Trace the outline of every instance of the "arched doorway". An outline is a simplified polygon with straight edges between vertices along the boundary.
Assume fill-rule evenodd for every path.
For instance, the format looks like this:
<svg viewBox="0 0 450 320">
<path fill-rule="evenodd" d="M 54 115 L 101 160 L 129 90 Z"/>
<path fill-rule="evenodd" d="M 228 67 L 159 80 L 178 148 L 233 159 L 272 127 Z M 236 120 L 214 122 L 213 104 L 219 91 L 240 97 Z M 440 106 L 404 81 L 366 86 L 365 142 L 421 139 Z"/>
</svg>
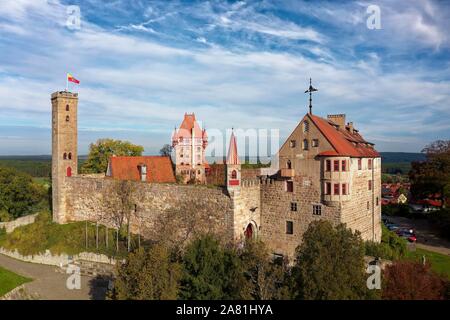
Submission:
<svg viewBox="0 0 450 320">
<path fill-rule="evenodd" d="M 66 174 L 67 177 L 71 177 L 72 175 L 72 171 L 71 167 L 67 167 Z"/>
<path fill-rule="evenodd" d="M 255 239 L 257 235 L 257 230 L 256 225 L 252 220 L 247 226 L 245 229 L 244 233 L 246 241 L 248 239 Z"/>
</svg>

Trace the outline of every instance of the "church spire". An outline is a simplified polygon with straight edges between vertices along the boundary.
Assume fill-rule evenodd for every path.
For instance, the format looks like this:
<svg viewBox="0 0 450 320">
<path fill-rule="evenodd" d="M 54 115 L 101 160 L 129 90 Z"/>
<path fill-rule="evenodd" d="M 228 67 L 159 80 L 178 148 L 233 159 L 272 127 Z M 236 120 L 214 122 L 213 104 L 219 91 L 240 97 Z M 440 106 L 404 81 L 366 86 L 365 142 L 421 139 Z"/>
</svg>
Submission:
<svg viewBox="0 0 450 320">
<path fill-rule="evenodd" d="M 318 89 L 314 88 L 312 85 L 312 80 L 310 77 L 310 83 L 309 87 L 305 92 L 305 93 L 309 93 L 309 113 L 312 114 L 312 92 L 318 91 Z"/>
</svg>

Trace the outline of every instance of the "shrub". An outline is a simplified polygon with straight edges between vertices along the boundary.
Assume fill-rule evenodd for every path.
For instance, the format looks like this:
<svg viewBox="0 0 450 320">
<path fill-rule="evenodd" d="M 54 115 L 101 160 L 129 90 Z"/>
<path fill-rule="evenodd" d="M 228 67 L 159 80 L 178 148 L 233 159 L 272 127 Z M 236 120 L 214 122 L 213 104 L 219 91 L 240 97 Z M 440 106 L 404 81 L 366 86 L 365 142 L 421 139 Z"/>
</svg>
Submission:
<svg viewBox="0 0 450 320">
<path fill-rule="evenodd" d="M 367 255 L 389 260 L 396 260 L 401 258 L 405 256 L 407 251 L 407 244 L 405 239 L 401 238 L 393 232 L 388 230 L 383 224 L 382 227 L 382 238 L 381 243 L 377 243 L 370 241 L 365 242 L 365 254 Z"/>
</svg>

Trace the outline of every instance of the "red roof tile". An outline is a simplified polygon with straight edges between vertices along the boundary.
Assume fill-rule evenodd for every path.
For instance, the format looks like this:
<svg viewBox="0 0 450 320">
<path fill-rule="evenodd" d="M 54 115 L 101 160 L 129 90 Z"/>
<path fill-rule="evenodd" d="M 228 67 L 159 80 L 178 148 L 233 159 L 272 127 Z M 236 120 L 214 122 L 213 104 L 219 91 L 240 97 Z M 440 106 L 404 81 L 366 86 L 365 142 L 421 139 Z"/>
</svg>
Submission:
<svg viewBox="0 0 450 320">
<path fill-rule="evenodd" d="M 314 115 L 308 114 L 309 117 L 329 142 L 334 149 L 325 151 L 318 155 L 329 156 L 340 156 L 363 157 L 380 157 L 379 153 L 372 147 L 372 144 L 364 140 L 360 134 L 356 131 L 351 132 L 345 128 L 338 128 L 330 121 Z"/>
<path fill-rule="evenodd" d="M 109 167 L 109 176 L 116 179 L 123 180 L 133 180 L 140 181 L 140 172 L 139 165 L 145 164 L 147 168 L 147 175 L 146 180 L 147 182 L 162 183 L 172 183 L 176 182 L 172 166 L 171 158 L 163 156 L 114 156 L 110 158 Z"/>
</svg>

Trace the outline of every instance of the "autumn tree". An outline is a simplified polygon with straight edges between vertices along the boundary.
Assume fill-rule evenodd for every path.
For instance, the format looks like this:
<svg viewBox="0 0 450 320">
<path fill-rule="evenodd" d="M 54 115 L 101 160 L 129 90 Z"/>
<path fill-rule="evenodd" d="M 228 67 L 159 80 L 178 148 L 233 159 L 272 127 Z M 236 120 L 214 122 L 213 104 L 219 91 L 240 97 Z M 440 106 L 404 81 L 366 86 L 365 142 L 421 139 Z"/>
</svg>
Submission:
<svg viewBox="0 0 450 320">
<path fill-rule="evenodd" d="M 198 300 L 210 300 L 237 299 L 241 298 L 241 286 L 244 281 L 241 263 L 237 254 L 232 248 L 224 248 L 217 239 L 210 235 L 204 235 L 191 242 L 187 247 L 183 257 L 183 272 L 180 295 L 181 299 Z"/>
<path fill-rule="evenodd" d="M 128 254 L 125 262 L 118 267 L 117 276 L 112 294 L 112 299 L 125 300 L 172 300 L 177 298 L 179 290 L 179 282 L 181 275 L 181 265 L 173 259 L 170 250 L 165 246 L 160 244 L 156 244 L 147 249 L 141 248 L 132 253 Z"/>
<path fill-rule="evenodd" d="M 416 198 L 425 198 L 431 195 L 439 194 L 443 205 L 445 204 L 446 200 L 450 198 L 450 140 L 438 140 L 426 146 L 422 151 L 426 153 L 426 161 L 412 163 L 412 168 L 409 175 L 412 183 L 411 188 L 412 195 Z"/>
<path fill-rule="evenodd" d="M 141 156 L 144 150 L 142 146 L 133 144 L 127 141 L 116 140 L 110 139 L 100 139 L 95 143 L 90 144 L 88 158 L 83 164 L 81 168 L 81 173 L 105 173 L 107 169 L 108 162 L 110 157 L 114 155 L 117 156 Z"/>
<path fill-rule="evenodd" d="M 355 299 L 366 299 L 369 294 L 366 285 L 366 277 L 364 261 L 364 247 L 360 236 L 358 232 L 353 233 L 341 223 L 335 227 L 328 221 L 320 220 L 311 223 L 304 235 L 302 244 L 296 249 L 296 264 L 293 269 L 293 276 L 295 280 L 292 289 L 294 297 L 299 299 L 316 300 Z"/>
<path fill-rule="evenodd" d="M 172 152 L 173 147 L 171 145 L 167 144 L 165 144 L 160 150 L 160 155 L 162 156 L 166 156 L 170 157 Z"/>
<path fill-rule="evenodd" d="M 445 298 L 446 290 L 446 282 L 431 270 L 429 264 L 423 264 L 419 262 L 400 260 L 386 267 L 383 274 L 382 287 L 383 285 L 382 295 L 383 299 L 394 300 L 440 300 Z"/>
<path fill-rule="evenodd" d="M 288 275 L 287 261 L 274 261 L 270 255 L 267 247 L 262 241 L 256 240 L 250 240 L 245 243 L 244 249 L 239 254 L 246 281 L 243 285 L 242 292 L 243 299 L 267 300 L 276 299 L 289 299 L 289 292 L 286 283 L 286 278 Z"/>
</svg>

